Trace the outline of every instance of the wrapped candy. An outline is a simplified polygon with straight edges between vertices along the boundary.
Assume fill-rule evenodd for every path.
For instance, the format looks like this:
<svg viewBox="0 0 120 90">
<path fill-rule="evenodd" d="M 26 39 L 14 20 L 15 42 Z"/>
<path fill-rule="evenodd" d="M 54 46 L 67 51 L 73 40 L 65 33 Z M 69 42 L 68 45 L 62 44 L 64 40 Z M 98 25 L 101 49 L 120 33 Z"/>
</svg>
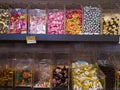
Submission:
<svg viewBox="0 0 120 90">
<path fill-rule="evenodd" d="M 66 34 L 74 34 L 72 35 L 77 34 L 81 34 L 82 32 L 82 10 L 80 9 L 76 10 L 67 10 L 66 13 L 66 27 L 65 25 L 66 29 Z"/>
<path fill-rule="evenodd" d="M 49 10 L 48 13 L 48 29 L 47 33 L 50 34 L 65 34 L 64 29 L 64 10 L 54 9 L 53 10 Z"/>
<path fill-rule="evenodd" d="M 103 34 L 114 35 L 118 35 L 119 34 L 120 24 L 120 15 L 118 14 L 104 14 L 103 19 L 103 30 L 102 28 L 103 32 L 102 30 Z"/>
<path fill-rule="evenodd" d="M 27 32 L 27 10 L 26 9 L 22 9 L 19 8 L 15 9 L 11 9 L 10 14 L 10 29 L 9 33 L 14 34 L 21 34 L 19 33 L 23 34 L 26 34 Z"/>
<path fill-rule="evenodd" d="M 84 15 L 83 22 L 83 33 L 86 34 L 100 34 L 100 24 L 101 16 L 101 12 L 100 8 L 96 7 L 90 7 L 92 6 L 88 7 L 90 6 L 85 6 L 83 10 L 84 10 L 84 14 L 82 15 Z"/>
<path fill-rule="evenodd" d="M 73 86 L 73 90 L 103 90 L 102 84 L 101 83 L 97 75 L 97 68 L 92 65 L 93 64 L 88 64 L 87 62 L 83 61 L 77 61 L 79 62 L 72 63 L 72 72 Z"/>
<path fill-rule="evenodd" d="M 29 33 L 32 34 L 46 34 L 46 10 L 40 9 L 30 9 L 29 12 L 29 21 L 30 19 L 29 24 Z"/>
<path fill-rule="evenodd" d="M 9 25 L 9 9 L 0 9 L 0 34 L 4 34 L 8 33 Z"/>
</svg>

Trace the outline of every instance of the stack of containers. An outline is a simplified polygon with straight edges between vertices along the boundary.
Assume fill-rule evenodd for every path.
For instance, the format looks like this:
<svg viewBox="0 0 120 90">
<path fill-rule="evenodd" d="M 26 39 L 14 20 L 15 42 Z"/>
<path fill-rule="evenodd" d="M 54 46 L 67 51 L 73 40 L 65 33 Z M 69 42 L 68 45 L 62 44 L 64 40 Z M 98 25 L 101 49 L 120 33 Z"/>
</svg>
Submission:
<svg viewBox="0 0 120 90">
<path fill-rule="evenodd" d="M 95 56 L 91 53 L 93 52 L 85 52 L 77 51 L 75 52 L 74 53 L 72 63 L 72 83 L 73 87 L 72 85 L 73 90 L 106 90 L 105 87 L 105 77 L 104 75 L 97 65 L 94 59 L 96 58 L 94 58 Z"/>
</svg>

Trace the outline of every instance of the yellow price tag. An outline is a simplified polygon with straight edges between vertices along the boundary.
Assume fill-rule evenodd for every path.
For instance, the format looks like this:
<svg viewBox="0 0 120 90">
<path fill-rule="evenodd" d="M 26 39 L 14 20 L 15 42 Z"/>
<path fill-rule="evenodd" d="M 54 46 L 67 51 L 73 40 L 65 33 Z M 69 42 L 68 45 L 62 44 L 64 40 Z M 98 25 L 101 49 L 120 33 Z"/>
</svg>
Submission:
<svg viewBox="0 0 120 90">
<path fill-rule="evenodd" d="M 36 37 L 34 36 L 27 36 L 26 38 L 27 44 L 32 44 L 36 43 Z"/>
</svg>

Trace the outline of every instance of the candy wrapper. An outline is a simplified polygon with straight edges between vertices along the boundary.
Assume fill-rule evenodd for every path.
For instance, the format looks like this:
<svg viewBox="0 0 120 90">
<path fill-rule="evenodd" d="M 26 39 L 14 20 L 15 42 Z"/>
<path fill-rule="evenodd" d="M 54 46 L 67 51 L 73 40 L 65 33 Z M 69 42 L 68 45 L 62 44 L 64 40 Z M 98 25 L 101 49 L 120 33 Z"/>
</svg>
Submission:
<svg viewBox="0 0 120 90">
<path fill-rule="evenodd" d="M 66 27 L 65 25 L 66 29 L 66 34 L 74 34 L 72 35 L 77 34 L 81 34 L 82 32 L 82 10 L 81 9 L 78 9 L 74 10 L 67 10 L 66 13 Z"/>
<path fill-rule="evenodd" d="M 21 87 L 32 87 L 32 74 L 33 76 L 32 67 L 32 59 L 25 59 L 27 60 L 22 59 L 24 60 L 19 60 L 16 62 L 16 66 L 15 77 L 15 86 L 18 87 L 16 86 Z"/>
<path fill-rule="evenodd" d="M 101 23 L 100 25 L 101 16 L 101 12 L 100 8 L 97 7 L 85 6 L 83 10 L 84 10 L 84 14 L 82 15 L 84 15 L 83 20 L 83 33 L 86 34 L 100 34 L 100 30 L 101 28 L 100 27 Z"/>
<path fill-rule="evenodd" d="M 0 34 L 4 34 L 8 33 L 9 25 L 9 9 L 0 9 Z"/>
<path fill-rule="evenodd" d="M 114 14 L 110 13 L 112 14 L 104 14 L 103 19 L 103 26 L 102 31 L 103 29 L 102 33 L 104 34 L 111 35 L 118 35 L 119 34 L 120 24 L 120 15 L 118 14 Z"/>
<path fill-rule="evenodd" d="M 27 10 L 26 9 L 22 9 L 18 8 L 16 9 L 11 9 L 10 14 L 10 29 L 9 33 L 14 34 L 26 34 L 27 32 Z"/>
<path fill-rule="evenodd" d="M 48 29 L 47 33 L 50 34 L 65 34 L 64 29 L 64 10 L 54 9 L 50 9 L 52 10 L 48 10 Z"/>
<path fill-rule="evenodd" d="M 100 81 L 98 76 L 97 75 L 97 68 L 93 66 L 95 65 L 91 64 L 90 64 L 84 61 L 78 61 L 74 63 L 72 63 L 72 72 L 73 86 L 73 90 L 103 90 L 103 87 L 101 82 Z"/>
<path fill-rule="evenodd" d="M 30 9 L 29 12 L 29 33 L 32 34 L 46 34 L 46 10 L 42 9 Z"/>
</svg>

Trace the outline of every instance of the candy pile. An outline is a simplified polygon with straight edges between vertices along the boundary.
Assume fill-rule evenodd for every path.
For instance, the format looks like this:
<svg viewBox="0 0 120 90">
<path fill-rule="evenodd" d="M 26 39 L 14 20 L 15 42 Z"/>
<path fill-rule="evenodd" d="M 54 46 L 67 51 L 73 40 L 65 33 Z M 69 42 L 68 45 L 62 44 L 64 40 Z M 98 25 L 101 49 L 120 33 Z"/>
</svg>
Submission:
<svg viewBox="0 0 120 90">
<path fill-rule="evenodd" d="M 18 70 L 16 72 L 15 78 L 15 82 L 16 86 L 27 86 L 25 87 L 30 86 L 32 85 L 32 72 L 28 70 L 20 70 L 22 71 Z"/>
<path fill-rule="evenodd" d="M 29 31 L 30 34 L 46 34 L 46 11 L 45 10 L 37 9 L 30 9 L 29 12 L 29 18 L 30 20 L 29 25 L 30 23 L 29 28 L 30 28 Z"/>
<path fill-rule="evenodd" d="M 84 9 L 84 17 L 83 21 L 84 19 L 83 24 L 83 33 L 86 34 L 99 34 L 100 32 L 100 22 L 101 14 L 101 10 L 100 9 L 96 7 L 93 7 L 89 6 L 91 7 L 85 6 Z"/>
<path fill-rule="evenodd" d="M 116 73 L 116 80 L 117 88 L 120 88 L 120 70 L 117 70 Z"/>
<path fill-rule="evenodd" d="M 66 66 L 62 67 L 59 66 L 55 68 L 53 72 L 53 77 L 52 81 L 53 87 L 63 87 L 68 88 L 68 80 L 69 82 L 68 77 L 68 68 Z"/>
<path fill-rule="evenodd" d="M 9 26 L 8 28 L 9 22 L 9 10 L 7 9 L 0 9 L 0 34 L 3 34 L 8 33 L 8 30 Z"/>
<path fill-rule="evenodd" d="M 49 10 L 48 13 L 48 32 L 46 33 L 51 34 L 64 34 L 64 11 L 63 10 L 53 9 L 54 10 Z"/>
<path fill-rule="evenodd" d="M 120 18 L 119 20 L 120 15 L 119 17 L 112 15 L 114 16 L 106 15 L 108 16 L 104 16 L 103 19 L 103 34 L 107 34 L 118 35 L 119 34 L 120 22 Z"/>
<path fill-rule="evenodd" d="M 26 12 L 27 14 L 26 9 L 11 9 L 10 16 L 10 33 L 14 34 L 17 33 L 21 33 L 22 34 L 27 33 L 27 17 Z"/>
<path fill-rule="evenodd" d="M 74 34 L 72 35 L 77 34 L 81 34 L 82 30 L 82 10 L 80 9 L 76 10 L 67 10 L 66 13 L 66 33 L 69 34 Z"/>
<path fill-rule="evenodd" d="M 79 62 L 72 63 L 72 70 L 73 84 L 73 90 L 103 90 L 103 89 L 102 85 L 97 76 L 97 70 L 96 72 L 97 68 L 96 68 L 91 64 L 86 63 L 88 62 L 82 61 L 77 61 Z"/>
<path fill-rule="evenodd" d="M 13 86 L 13 71 L 9 69 L 3 68 L 4 69 L 0 71 L 0 86 Z"/>
</svg>

